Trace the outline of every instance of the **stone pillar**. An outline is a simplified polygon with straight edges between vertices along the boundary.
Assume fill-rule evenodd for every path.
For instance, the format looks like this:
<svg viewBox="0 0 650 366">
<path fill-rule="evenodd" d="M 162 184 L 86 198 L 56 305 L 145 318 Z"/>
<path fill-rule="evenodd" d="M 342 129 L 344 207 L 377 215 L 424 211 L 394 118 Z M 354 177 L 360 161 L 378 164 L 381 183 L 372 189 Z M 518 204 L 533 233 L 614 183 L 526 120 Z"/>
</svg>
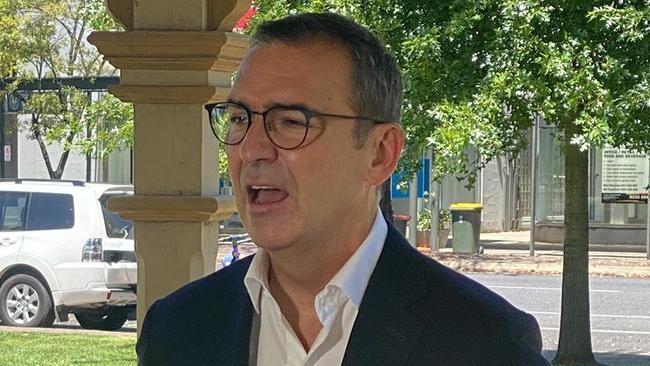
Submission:
<svg viewBox="0 0 650 366">
<path fill-rule="evenodd" d="M 235 211 L 234 200 L 218 196 L 218 153 L 216 140 L 212 134 L 203 105 L 212 101 L 223 100 L 229 91 L 232 73 L 238 66 L 248 46 L 248 37 L 230 32 L 236 22 L 250 6 L 250 0 L 108 0 L 108 10 L 126 28 L 125 32 L 95 32 L 88 38 L 112 65 L 121 70 L 121 83 L 108 90 L 119 98 L 135 105 L 134 179 L 135 193 L 133 197 L 115 198 L 109 202 L 109 208 L 135 222 L 136 253 L 138 262 L 138 319 L 143 320 L 147 309 L 155 300 L 166 295 L 184 284 L 214 271 L 216 264 L 218 221 Z"/>
</svg>

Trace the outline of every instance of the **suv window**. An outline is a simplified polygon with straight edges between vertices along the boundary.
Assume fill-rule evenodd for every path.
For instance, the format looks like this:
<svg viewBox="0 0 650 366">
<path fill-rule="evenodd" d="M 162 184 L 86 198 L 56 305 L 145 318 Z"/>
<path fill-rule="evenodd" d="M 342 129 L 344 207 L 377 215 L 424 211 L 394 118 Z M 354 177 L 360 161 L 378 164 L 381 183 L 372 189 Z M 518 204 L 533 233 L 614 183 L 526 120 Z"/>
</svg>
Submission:
<svg viewBox="0 0 650 366">
<path fill-rule="evenodd" d="M 28 193 L 24 192 L 0 192 L 0 231 L 10 231 L 23 230 L 25 221 L 26 212 L 25 208 L 27 204 Z"/>
<path fill-rule="evenodd" d="M 27 230 L 48 230 L 72 228 L 74 225 L 74 211 L 73 198 L 71 195 L 63 194 L 41 193 L 32 193 L 28 208 Z"/>
<path fill-rule="evenodd" d="M 133 222 L 122 218 L 116 213 L 110 210 L 106 207 L 108 199 L 119 195 L 121 194 L 106 194 L 99 198 L 101 204 L 105 225 L 106 233 L 109 238 L 125 238 L 132 239 L 134 238 L 133 231 Z"/>
</svg>

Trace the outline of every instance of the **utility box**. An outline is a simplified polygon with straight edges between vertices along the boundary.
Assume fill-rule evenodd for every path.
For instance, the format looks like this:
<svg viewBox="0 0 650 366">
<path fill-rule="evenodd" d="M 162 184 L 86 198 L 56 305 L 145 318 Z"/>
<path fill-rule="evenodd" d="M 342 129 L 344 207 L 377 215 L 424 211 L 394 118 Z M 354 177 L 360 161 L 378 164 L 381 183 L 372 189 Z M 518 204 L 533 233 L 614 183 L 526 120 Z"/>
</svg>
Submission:
<svg viewBox="0 0 650 366">
<path fill-rule="evenodd" d="M 453 203 L 450 207 L 452 218 L 452 247 L 454 253 L 478 253 L 480 245 L 480 231 L 482 206 L 477 203 Z"/>
</svg>

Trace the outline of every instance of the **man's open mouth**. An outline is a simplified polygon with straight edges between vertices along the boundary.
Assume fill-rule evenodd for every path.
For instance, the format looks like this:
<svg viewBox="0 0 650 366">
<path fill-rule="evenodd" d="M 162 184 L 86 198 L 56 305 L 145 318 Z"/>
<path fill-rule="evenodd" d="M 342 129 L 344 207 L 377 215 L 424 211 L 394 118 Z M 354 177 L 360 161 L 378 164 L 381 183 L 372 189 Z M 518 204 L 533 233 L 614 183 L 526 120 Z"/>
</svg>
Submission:
<svg viewBox="0 0 650 366">
<path fill-rule="evenodd" d="M 289 195 L 286 191 L 275 187 L 265 186 L 250 186 L 248 190 L 248 194 L 250 202 L 254 204 L 262 205 L 266 204 L 270 204 L 282 201 Z"/>
</svg>

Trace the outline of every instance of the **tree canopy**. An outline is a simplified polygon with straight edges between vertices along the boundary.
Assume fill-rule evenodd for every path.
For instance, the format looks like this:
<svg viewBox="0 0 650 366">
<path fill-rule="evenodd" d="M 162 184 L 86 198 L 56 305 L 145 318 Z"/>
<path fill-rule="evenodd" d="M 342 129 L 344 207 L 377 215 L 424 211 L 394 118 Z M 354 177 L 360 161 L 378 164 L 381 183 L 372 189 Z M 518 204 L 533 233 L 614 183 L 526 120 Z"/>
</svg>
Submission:
<svg viewBox="0 0 650 366">
<path fill-rule="evenodd" d="M 9 7 L 11 0 L 0 0 L 0 75 L 5 76 L 12 76 L 16 73 L 15 69 L 18 62 L 18 56 L 15 47 L 13 46 L 19 44 L 20 35 L 18 27 L 19 21 L 17 14 L 15 12 L 9 11 Z"/>
<path fill-rule="evenodd" d="M 96 154 L 101 158 L 115 149 L 127 146 L 132 142 L 133 109 L 110 95 L 93 103 L 88 92 L 60 83 L 63 78 L 75 76 L 90 80 L 94 77 L 113 75 L 116 71 L 106 63 L 94 47 L 87 43 L 86 38 L 91 30 L 117 29 L 118 25 L 106 12 L 102 0 L 85 1 L 81 0 L 0 0 L 0 26 L 2 41 L 0 48 L 0 97 L 10 94 L 21 100 L 30 119 L 22 127 L 30 137 L 38 142 L 46 166 L 51 178 L 61 178 L 71 149 L 88 155 Z M 48 78 L 59 86 L 53 90 L 38 88 L 30 93 L 18 93 L 17 89 L 21 82 L 35 80 L 38 86 Z M 55 142 L 61 144 L 64 151 L 54 165 L 47 146 Z"/>
<path fill-rule="evenodd" d="M 648 149 L 648 143 L 647 103 L 648 90 L 647 83 L 648 55 L 647 43 L 641 35 L 647 27 L 647 14 L 635 11 L 643 2 L 623 2 L 619 9 L 604 1 L 535 1 L 505 0 L 419 2 L 404 0 L 321 0 L 313 1 L 291 0 L 257 0 L 258 13 L 252 23 L 301 11 L 335 11 L 351 17 L 369 28 L 382 39 L 396 55 L 404 73 L 405 87 L 403 122 L 409 138 L 405 162 L 411 166 L 425 147 L 433 147 L 436 152 L 436 167 L 439 175 L 472 175 L 475 170 L 496 156 L 518 153 L 526 143 L 525 132 L 531 125 L 533 114 L 541 114 L 547 122 L 563 128 L 564 124 L 575 122 L 581 129 L 574 142 L 584 148 L 609 144 Z M 470 146 L 481 152 L 477 161 L 469 161 L 466 152 Z M 644 44 L 629 48 L 630 41 Z M 621 30 L 629 30 L 622 41 Z"/>
</svg>

